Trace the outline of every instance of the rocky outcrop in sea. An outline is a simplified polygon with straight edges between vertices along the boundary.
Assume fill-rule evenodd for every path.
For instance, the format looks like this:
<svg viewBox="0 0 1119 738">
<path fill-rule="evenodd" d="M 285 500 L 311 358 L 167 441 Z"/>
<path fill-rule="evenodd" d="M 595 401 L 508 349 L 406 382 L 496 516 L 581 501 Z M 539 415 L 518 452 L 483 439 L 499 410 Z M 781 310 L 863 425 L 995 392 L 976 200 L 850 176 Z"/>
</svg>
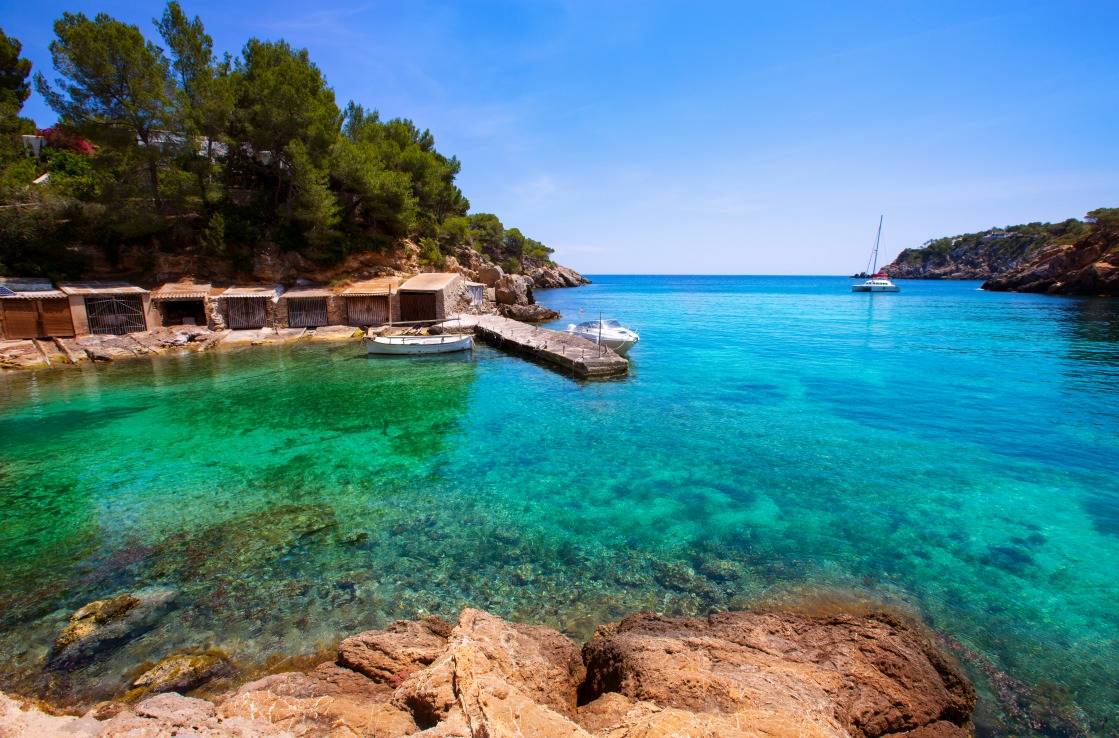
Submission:
<svg viewBox="0 0 1119 738">
<path fill-rule="evenodd" d="M 893 262 L 881 269 L 892 278 L 909 279 L 985 279 L 1008 271 L 1018 266 L 1046 242 L 1046 236 L 996 229 L 991 231 L 934 240 L 923 247 L 904 249 Z"/>
<path fill-rule="evenodd" d="M 917 249 L 906 249 L 890 264 L 882 268 L 890 277 L 906 279 L 985 279 L 984 289 L 1074 295 L 1119 295 L 1119 209 L 1102 208 L 1088 213 L 1084 221 L 1073 219 L 1053 224 L 1035 223 L 934 240 Z"/>
<path fill-rule="evenodd" d="M 955 738 L 969 735 L 977 695 L 959 667 L 937 647 L 922 625 L 886 610 L 777 611 L 729 612 L 689 620 L 644 613 L 599 628 L 583 648 L 551 628 L 509 622 L 480 610 L 465 609 L 454 625 L 437 618 L 398 622 L 385 629 L 365 632 L 341 641 L 334 658 L 308 670 L 272 674 L 204 700 L 172 692 L 102 703 L 80 716 L 51 715 L 40 706 L 0 695 L 0 735 L 82 736 L 363 736 L 600 738 L 808 736 L 818 738 Z M 181 664 L 159 672 L 179 676 Z"/>
<path fill-rule="evenodd" d="M 1011 291 L 1074 295 L 1119 295 L 1119 210 L 1110 210 L 1110 214 L 1097 217 L 1089 234 L 1071 244 L 1052 245 L 1041 250 L 1013 268 L 991 278 L 983 285 L 984 289 L 999 291 Z"/>
</svg>

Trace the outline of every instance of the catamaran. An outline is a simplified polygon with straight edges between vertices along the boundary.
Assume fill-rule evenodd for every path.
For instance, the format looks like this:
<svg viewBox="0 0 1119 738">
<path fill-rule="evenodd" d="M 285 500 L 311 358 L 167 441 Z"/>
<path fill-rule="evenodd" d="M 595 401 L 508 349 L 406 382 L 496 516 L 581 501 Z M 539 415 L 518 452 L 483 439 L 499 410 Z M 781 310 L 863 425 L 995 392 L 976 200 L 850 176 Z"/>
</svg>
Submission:
<svg viewBox="0 0 1119 738">
<path fill-rule="evenodd" d="M 872 265 L 866 273 L 871 276 L 860 284 L 852 285 L 852 292 L 900 292 L 900 288 L 890 280 L 887 274 L 877 271 L 877 263 L 883 219 L 881 215 L 872 255 Z"/>
</svg>

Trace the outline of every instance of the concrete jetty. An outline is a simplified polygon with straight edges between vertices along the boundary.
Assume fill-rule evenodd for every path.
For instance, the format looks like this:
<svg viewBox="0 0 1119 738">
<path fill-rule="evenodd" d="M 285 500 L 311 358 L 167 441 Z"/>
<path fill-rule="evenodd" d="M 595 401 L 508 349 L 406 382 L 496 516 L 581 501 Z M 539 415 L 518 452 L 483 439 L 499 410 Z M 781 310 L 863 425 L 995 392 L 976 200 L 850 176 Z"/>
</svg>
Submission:
<svg viewBox="0 0 1119 738">
<path fill-rule="evenodd" d="M 477 338 L 497 348 L 532 357 L 579 378 L 593 379 L 623 376 L 628 373 L 629 361 L 609 349 L 584 338 L 563 332 L 542 328 L 508 318 L 492 315 L 458 315 L 442 324 L 453 331 L 456 327 L 473 328 Z"/>
</svg>

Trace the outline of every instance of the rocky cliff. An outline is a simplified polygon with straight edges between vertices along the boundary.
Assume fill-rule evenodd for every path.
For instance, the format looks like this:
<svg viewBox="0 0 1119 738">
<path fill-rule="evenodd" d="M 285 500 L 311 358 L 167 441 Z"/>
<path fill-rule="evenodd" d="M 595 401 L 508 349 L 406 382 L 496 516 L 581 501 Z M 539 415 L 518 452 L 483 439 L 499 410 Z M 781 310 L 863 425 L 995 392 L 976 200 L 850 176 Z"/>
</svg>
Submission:
<svg viewBox="0 0 1119 738">
<path fill-rule="evenodd" d="M 983 285 L 984 289 L 1000 291 L 1040 292 L 1053 294 L 1100 295 L 1119 296 L 1119 209 L 1097 210 L 1089 214 L 1090 229 L 1087 234 L 1070 244 L 1054 244 L 1038 250 L 1012 268 L 991 278 Z"/>
<path fill-rule="evenodd" d="M 251 262 L 241 263 L 211 256 L 189 247 L 166 251 L 148 248 L 125 249 L 112 262 L 107 259 L 102 249 L 91 246 L 74 246 L 77 258 L 83 265 L 82 278 L 128 279 L 147 286 L 188 277 L 217 284 L 244 283 L 290 284 L 300 279 L 325 283 L 364 279 L 392 275 L 410 275 L 422 271 L 449 271 L 462 273 L 466 278 L 491 285 L 494 280 L 483 278 L 485 274 L 504 273 L 503 269 L 484 254 L 466 245 L 461 245 L 435 263 L 424 262 L 419 244 L 405 238 L 389 248 L 356 251 L 329 265 L 318 264 L 293 251 L 285 251 L 275 244 L 262 243 L 254 250 Z M 573 270 L 550 261 L 525 258 L 518 273 L 532 278 L 534 288 L 572 287 L 590 283 L 587 279 Z"/>
<path fill-rule="evenodd" d="M 1016 268 L 1040 250 L 1055 242 L 1069 242 L 1085 232 L 1086 224 L 1076 219 L 1071 219 L 1059 224 L 1034 223 L 930 240 L 923 247 L 904 249 L 893 262 L 882 269 L 893 278 L 914 279 L 987 279 Z"/>
<path fill-rule="evenodd" d="M 886 611 L 763 611 L 720 613 L 706 618 L 678 619 L 645 613 L 600 628 L 583 648 L 550 628 L 512 623 L 478 610 L 466 609 L 454 625 L 436 618 L 402 622 L 343 640 L 334 658 L 308 671 L 273 674 L 204 700 L 170 691 L 199 683 L 183 676 L 192 661 L 157 666 L 139 679 L 145 688 L 119 701 L 99 704 L 82 716 L 56 716 L 0 695 L 0 736 L 312 736 L 546 738 L 651 738 L 655 736 L 869 738 L 904 736 L 911 738 L 960 738 L 970 734 L 976 694 L 958 666 L 937 648 L 920 625 Z"/>
</svg>

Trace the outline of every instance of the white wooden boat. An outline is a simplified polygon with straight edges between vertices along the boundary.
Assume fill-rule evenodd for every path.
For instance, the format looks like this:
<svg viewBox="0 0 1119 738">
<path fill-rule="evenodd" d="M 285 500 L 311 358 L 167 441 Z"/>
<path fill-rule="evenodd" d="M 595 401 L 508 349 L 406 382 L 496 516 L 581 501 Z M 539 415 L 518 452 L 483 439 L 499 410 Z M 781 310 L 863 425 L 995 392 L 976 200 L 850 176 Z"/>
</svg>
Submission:
<svg viewBox="0 0 1119 738">
<path fill-rule="evenodd" d="M 371 355 L 407 355 L 449 353 L 473 349 L 473 336 L 466 334 L 427 335 L 377 336 L 366 340 L 367 353 Z"/>
</svg>

